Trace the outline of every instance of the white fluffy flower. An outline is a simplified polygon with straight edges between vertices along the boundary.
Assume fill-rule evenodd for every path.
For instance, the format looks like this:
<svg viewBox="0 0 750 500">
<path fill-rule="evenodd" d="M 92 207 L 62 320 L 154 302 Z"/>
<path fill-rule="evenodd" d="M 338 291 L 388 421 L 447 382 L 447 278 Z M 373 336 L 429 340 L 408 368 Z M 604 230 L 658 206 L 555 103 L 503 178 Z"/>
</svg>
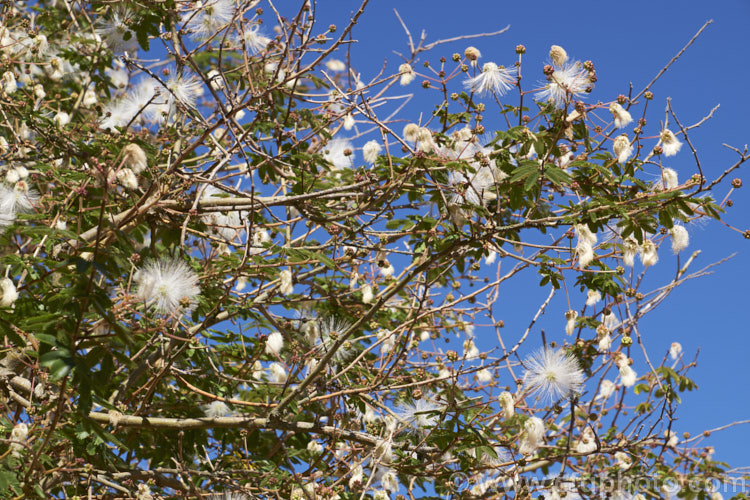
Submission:
<svg viewBox="0 0 750 500">
<path fill-rule="evenodd" d="M 492 372 L 488 369 L 484 368 L 480 370 L 475 374 L 477 381 L 484 383 L 490 382 L 493 378 L 493 376 Z"/>
<path fill-rule="evenodd" d="M 258 53 L 267 47 L 271 40 L 262 33 L 259 25 L 256 24 L 249 28 L 245 28 L 242 37 L 243 38 L 246 50 L 252 54 Z"/>
<path fill-rule="evenodd" d="M 372 286 L 368 283 L 364 284 L 361 289 L 362 293 L 362 302 L 366 304 L 370 304 L 373 300 L 374 297 L 373 292 Z"/>
<path fill-rule="evenodd" d="M 403 87 L 409 84 L 417 77 L 412 68 L 408 63 L 404 63 L 399 66 L 400 79 L 400 83 Z"/>
<path fill-rule="evenodd" d="M 268 368 L 272 381 L 278 384 L 282 384 L 286 382 L 287 378 L 287 373 L 284 367 L 281 363 L 275 362 L 270 364 Z"/>
<path fill-rule="evenodd" d="M 25 447 L 25 443 L 27 439 L 28 435 L 28 428 L 27 424 L 23 423 L 19 423 L 14 426 L 11 432 L 10 440 L 14 441 L 10 444 L 10 449 L 13 456 L 19 456 L 21 452 Z"/>
<path fill-rule="evenodd" d="M 147 168 L 147 156 L 143 149 L 137 143 L 130 143 L 122 149 L 122 157 L 123 165 L 131 169 L 137 175 Z"/>
<path fill-rule="evenodd" d="M 465 359 L 476 359 L 479 355 L 479 351 L 472 339 L 468 339 L 463 343 L 464 355 Z"/>
<path fill-rule="evenodd" d="M 323 451 L 323 447 L 318 441 L 312 440 L 311 440 L 306 447 L 308 452 L 315 455 L 321 454 Z"/>
<path fill-rule="evenodd" d="M 279 288 L 280 292 L 284 295 L 290 295 L 293 291 L 293 278 L 292 274 L 290 270 L 282 270 L 280 274 L 279 281 L 280 281 Z"/>
<path fill-rule="evenodd" d="M 54 115 L 53 120 L 56 124 L 59 129 L 63 128 L 70 123 L 70 115 L 66 112 L 60 111 Z"/>
<path fill-rule="evenodd" d="M 3 90 L 6 95 L 11 95 L 15 93 L 17 89 L 17 84 L 14 73 L 11 71 L 5 71 L 2 76 L 2 86 Z"/>
<path fill-rule="evenodd" d="M 186 29 L 191 32 L 193 37 L 199 40 L 205 40 L 215 36 L 221 32 L 233 19 L 235 11 L 235 2 L 232 0 L 209 0 L 205 4 L 198 7 L 183 14 L 183 19 Z M 218 35 L 219 40 L 222 35 Z"/>
<path fill-rule="evenodd" d="M 215 400 L 210 403 L 204 406 L 203 410 L 205 417 L 210 419 L 224 417 L 229 416 L 231 413 L 229 406 L 222 401 L 219 400 Z"/>
<path fill-rule="evenodd" d="M 539 417 L 530 417 L 524 424 L 524 433 L 519 450 L 522 455 L 529 455 L 534 453 L 541 443 L 545 432 L 544 422 Z"/>
<path fill-rule="evenodd" d="M 19 296 L 16 288 L 13 282 L 10 278 L 5 277 L 5 278 L 0 279 L 0 307 L 13 307 L 15 303 Z"/>
<path fill-rule="evenodd" d="M 633 152 L 633 148 L 626 134 L 622 134 L 614 140 L 613 147 L 613 151 L 619 163 L 624 163 L 632 156 Z"/>
<path fill-rule="evenodd" d="M 133 171 L 129 168 L 122 168 L 117 172 L 116 176 L 118 181 L 121 185 L 127 189 L 132 190 L 136 190 L 138 187 L 138 181 L 136 176 Z"/>
<path fill-rule="evenodd" d="M 644 267 L 649 267 L 656 264 L 658 261 L 658 257 L 656 245 L 650 240 L 646 239 L 643 243 L 641 247 L 641 251 L 640 258 L 642 263 Z"/>
<path fill-rule="evenodd" d="M 576 254 L 578 255 L 579 265 L 582 269 L 586 267 L 593 261 L 596 256 L 594 252 L 591 244 L 585 241 L 580 241 L 580 239 L 576 247 Z"/>
<path fill-rule="evenodd" d="M 683 348 L 682 348 L 681 344 L 677 342 L 673 342 L 670 347 L 669 354 L 671 358 L 671 359 L 676 360 L 681 356 Z"/>
<path fill-rule="evenodd" d="M 599 337 L 598 348 L 599 351 L 606 351 L 610 348 L 612 341 L 609 331 L 605 329 L 605 333 L 604 333 Z"/>
<path fill-rule="evenodd" d="M 336 72 L 342 72 L 346 70 L 346 64 L 342 61 L 338 59 L 329 59 L 325 64 L 326 68 L 331 71 Z"/>
<path fill-rule="evenodd" d="M 614 455 L 618 467 L 622 470 L 627 470 L 631 468 L 633 464 L 632 459 L 629 455 L 621 451 L 617 451 Z"/>
<path fill-rule="evenodd" d="M 667 446 L 673 447 L 677 445 L 679 441 L 679 438 L 676 432 L 669 430 L 665 430 L 664 435 L 667 440 Z"/>
<path fill-rule="evenodd" d="M 347 113 L 344 117 L 343 122 L 343 128 L 347 131 L 351 130 L 354 126 L 355 125 L 355 121 L 353 116 L 351 113 Z"/>
<path fill-rule="evenodd" d="M 658 187 L 663 187 L 664 189 L 671 190 L 677 188 L 679 184 L 677 172 L 673 169 L 669 168 L 663 168 L 662 175 L 660 181 L 657 183 Z"/>
<path fill-rule="evenodd" d="M 632 387 L 635 383 L 637 379 L 637 374 L 627 363 L 623 363 L 619 368 L 620 376 L 622 384 L 626 387 Z"/>
<path fill-rule="evenodd" d="M 362 485 L 364 481 L 363 482 L 364 477 L 363 470 L 361 466 L 362 465 L 358 465 L 353 468 L 348 484 L 350 488 L 356 488 Z"/>
<path fill-rule="evenodd" d="M 507 391 L 503 391 L 498 397 L 499 402 L 503 413 L 504 418 L 508 419 L 514 417 L 514 411 L 515 403 L 513 395 Z"/>
<path fill-rule="evenodd" d="M 380 479 L 382 487 L 386 490 L 393 492 L 397 491 L 399 487 L 398 480 L 396 474 L 392 470 L 388 470 Z"/>
<path fill-rule="evenodd" d="M 660 135 L 660 143 L 663 149 L 664 155 L 668 157 L 673 156 L 677 154 L 681 148 L 682 144 L 676 137 L 673 132 L 668 129 L 664 129 Z"/>
<path fill-rule="evenodd" d="M 573 355 L 565 353 L 562 349 L 543 348 L 527 358 L 524 363 L 526 370 L 524 377 L 524 382 L 531 390 L 539 392 L 543 399 L 548 400 L 559 399 L 570 395 L 579 392 L 584 380 L 584 375 L 577 360 Z"/>
<path fill-rule="evenodd" d="M 273 332 L 267 337 L 265 347 L 265 351 L 267 354 L 278 355 L 284 347 L 284 340 L 283 335 L 279 332 Z"/>
<path fill-rule="evenodd" d="M 136 297 L 146 302 L 149 307 L 153 307 L 158 313 L 170 314 L 182 308 L 188 311 L 196 305 L 196 298 L 200 292 L 198 285 L 198 277 L 185 262 L 177 259 L 167 258 L 149 261 L 135 274 L 134 280 L 138 288 Z"/>
<path fill-rule="evenodd" d="M 354 158 L 353 148 L 349 139 L 341 138 L 336 138 L 328 142 L 323 151 L 323 158 L 331 164 L 333 170 L 337 171 L 352 166 Z"/>
<path fill-rule="evenodd" d="M 586 454 L 594 452 L 597 448 L 596 438 L 594 432 L 590 427 L 586 427 L 581 434 L 581 438 L 576 446 L 576 452 Z"/>
<path fill-rule="evenodd" d="M 624 264 L 630 267 L 634 267 L 634 260 L 635 256 L 639 253 L 640 249 L 636 240 L 632 237 L 628 237 L 627 239 L 623 241 L 623 249 L 622 256 Z"/>
<path fill-rule="evenodd" d="M 630 113 L 626 110 L 618 103 L 615 102 L 610 105 L 609 109 L 613 116 L 615 124 L 615 128 L 622 128 L 626 126 L 632 122 L 632 117 Z"/>
<path fill-rule="evenodd" d="M 608 379 L 606 379 L 601 382 L 599 392 L 595 399 L 602 399 L 606 401 L 614 392 L 616 388 L 616 384 Z"/>
<path fill-rule="evenodd" d="M 364 159 L 369 163 L 373 163 L 377 160 L 378 156 L 382 149 L 381 145 L 376 140 L 372 140 L 367 142 L 364 146 L 362 151 Z"/>
<path fill-rule="evenodd" d="M 676 225 L 669 231 L 671 236 L 672 242 L 672 251 L 676 254 L 685 249 L 689 244 L 689 234 L 686 228 L 682 225 Z"/>
<path fill-rule="evenodd" d="M 595 290 L 589 290 L 588 289 L 587 294 L 586 306 L 593 306 L 600 302 L 602 298 L 600 292 Z"/>
<path fill-rule="evenodd" d="M 401 402 L 396 405 L 396 415 L 400 421 L 414 431 L 420 431 L 433 428 L 437 426 L 439 422 L 441 406 L 433 402 L 428 401 L 425 399 L 419 399 L 412 403 L 406 402 Z"/>
<path fill-rule="evenodd" d="M 494 93 L 498 95 L 503 95 L 515 85 L 517 80 L 515 68 L 508 69 L 502 66 L 498 67 L 495 63 L 489 62 L 484 64 L 482 72 L 478 75 L 465 81 L 463 87 L 479 94 Z"/>
<path fill-rule="evenodd" d="M 106 19 L 102 18 L 98 19 L 96 25 L 96 33 L 112 51 L 118 52 L 125 51 L 134 52 L 138 47 L 137 38 L 135 33 L 129 27 L 135 19 L 134 15 L 126 10 L 121 9 L 119 10 L 113 10 L 110 17 Z"/>
<path fill-rule="evenodd" d="M 548 81 L 543 89 L 537 93 L 537 100 L 552 102 L 559 108 L 563 107 L 573 99 L 577 98 L 590 89 L 592 84 L 589 73 L 580 62 L 572 61 L 567 61 L 561 65 L 556 66 L 552 74 L 548 77 Z"/>
<path fill-rule="evenodd" d="M 578 317 L 578 312 L 574 310 L 568 310 L 565 314 L 566 322 L 565 331 L 568 336 L 572 335 L 575 329 L 576 318 Z"/>
</svg>

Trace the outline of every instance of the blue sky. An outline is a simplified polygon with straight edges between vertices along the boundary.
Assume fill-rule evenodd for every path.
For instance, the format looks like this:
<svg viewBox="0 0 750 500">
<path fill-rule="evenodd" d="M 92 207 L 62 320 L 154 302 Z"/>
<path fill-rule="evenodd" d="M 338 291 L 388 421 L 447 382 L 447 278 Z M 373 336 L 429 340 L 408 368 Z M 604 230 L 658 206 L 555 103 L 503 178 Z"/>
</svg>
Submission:
<svg viewBox="0 0 750 500">
<path fill-rule="evenodd" d="M 514 47 L 520 43 L 527 47 L 524 67 L 525 89 L 543 78 L 541 71 L 551 44 L 562 45 L 573 58 L 595 62 L 599 81 L 587 102 L 610 101 L 620 94 L 627 94 L 631 81 L 637 94 L 709 19 L 715 21 L 651 89 L 656 94 L 648 113 L 649 125 L 657 130 L 669 96 L 682 124 L 694 124 L 720 103 L 713 118 L 689 136 L 699 154 L 706 177 L 712 179 L 737 160 L 737 155 L 722 146 L 723 142 L 741 149 L 748 142 L 747 118 L 750 114 L 750 101 L 742 95 L 750 79 L 747 52 L 750 47 L 750 3 L 745 1 L 677 2 L 632 1 L 591 4 L 585 8 L 568 2 L 503 2 L 486 0 L 466 2 L 443 0 L 402 2 L 382 0 L 372 2 L 353 31 L 352 64 L 368 81 L 387 59 L 387 72 L 395 73 L 401 61 L 394 51 L 405 53 L 407 39 L 392 10 L 396 7 L 415 38 L 426 29 L 428 42 L 461 35 L 495 31 L 509 24 L 511 29 L 499 36 L 449 44 L 421 57 L 435 64 L 472 44 L 481 50 L 484 60 L 509 65 L 515 60 Z M 747 283 L 750 279 L 750 242 L 715 221 L 703 227 L 690 227 L 691 239 L 690 250 L 703 250 L 691 269 L 696 270 L 736 252 L 734 259 L 714 269 L 712 274 L 687 283 L 675 290 L 670 298 L 641 322 L 640 329 L 653 355 L 659 360 L 673 341 L 680 341 L 688 358 L 700 349 L 697 367 L 691 373 L 700 390 L 684 396 L 676 429 L 695 433 L 749 417 L 747 354 L 750 350 Z M 706 442 L 716 447 L 716 458 L 738 466 L 749 465 L 745 444 L 750 441 L 750 425 L 714 434 Z M 513 315 L 513 310 L 525 302 L 528 309 L 537 307 L 547 294 L 534 283 L 519 284 L 520 289 L 508 290 L 516 299 L 498 305 L 507 310 L 506 324 L 527 325 L 530 316 Z M 746 187 L 731 194 L 734 205 L 725 216 L 726 222 L 741 229 L 750 228 L 746 215 L 750 204 L 748 166 L 729 177 L 744 177 Z M 327 0 L 318 3 L 318 16 L 322 28 L 332 22 L 341 27 L 359 1 Z M 403 116 L 416 121 L 420 110 L 427 114 L 432 107 L 420 109 L 420 103 L 434 105 L 436 96 L 426 97 L 416 81 L 408 90 L 417 94 Z M 667 164 L 685 179 L 698 170 L 687 146 Z M 665 282 L 678 265 L 665 246 L 659 268 L 649 282 L 655 286 Z M 723 197 L 726 186 L 716 193 Z M 549 325 L 561 322 L 556 317 Z"/>
</svg>

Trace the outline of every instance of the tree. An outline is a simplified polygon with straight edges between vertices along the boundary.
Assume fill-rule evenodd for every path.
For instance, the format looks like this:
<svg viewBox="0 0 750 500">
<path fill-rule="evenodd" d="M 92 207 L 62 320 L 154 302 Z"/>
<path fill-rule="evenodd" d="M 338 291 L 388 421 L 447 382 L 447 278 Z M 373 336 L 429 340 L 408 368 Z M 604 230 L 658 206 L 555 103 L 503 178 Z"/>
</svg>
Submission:
<svg viewBox="0 0 750 500">
<path fill-rule="evenodd" d="M 315 4 L 287 13 L 254 1 L 209 0 L 201 4 L 168 1 L 116 4 L 106 2 L 5 5 L 0 36 L 2 56 L 0 229 L 2 361 L 4 443 L 0 446 L 0 488 L 6 498 L 44 498 L 331 498 L 563 496 L 719 498 L 715 483 L 741 479 L 671 427 L 682 392 L 696 388 L 677 342 L 666 356 L 648 351 L 637 324 L 679 285 L 703 272 L 691 270 L 688 224 L 704 217 L 720 218 L 728 198 L 712 195 L 749 158 L 745 149 L 717 178 L 705 178 L 689 137 L 698 124 L 683 124 L 671 109 L 663 126 L 645 122 L 651 86 L 595 104 L 584 100 L 596 83 L 595 63 L 574 61 L 561 46 L 551 47 L 548 64 L 525 61 L 523 45 L 506 67 L 487 61 L 473 47 L 447 57 L 436 54 L 451 40 L 411 42 L 397 70 L 363 82 L 356 62 L 338 60 L 368 2 L 364 0 L 345 27 L 319 27 Z M 520 281 L 536 281 L 547 291 L 522 331 L 506 331 L 494 305 Z M 416 124 L 392 96 L 421 84 L 436 100 Z M 678 274 L 653 290 L 642 278 L 657 262 L 678 258 Z M 691 149 L 697 171 L 682 180 L 662 161 Z M 546 79 L 541 89 L 525 89 L 522 75 L 540 73 Z M 537 323 L 544 314 L 560 318 L 552 332 Z M 484 128 L 498 114 L 501 127 Z"/>
</svg>

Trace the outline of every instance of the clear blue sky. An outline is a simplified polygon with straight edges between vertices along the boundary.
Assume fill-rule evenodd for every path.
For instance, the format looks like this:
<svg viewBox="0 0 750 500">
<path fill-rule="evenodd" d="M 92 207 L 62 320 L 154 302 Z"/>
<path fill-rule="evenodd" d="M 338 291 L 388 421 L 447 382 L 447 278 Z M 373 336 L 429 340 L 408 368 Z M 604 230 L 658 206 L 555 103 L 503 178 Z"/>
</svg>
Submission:
<svg viewBox="0 0 750 500">
<path fill-rule="evenodd" d="M 509 65 L 515 60 L 514 47 L 520 43 L 526 45 L 525 86 L 542 79 L 541 69 L 551 44 L 563 45 L 573 58 L 595 62 L 599 81 L 588 102 L 609 101 L 626 92 L 631 81 L 637 91 L 650 81 L 708 19 L 715 21 L 653 88 L 655 98 L 648 117 L 654 128 L 663 117 L 667 96 L 684 124 L 693 124 L 705 115 L 717 104 L 721 104 L 713 118 L 690 136 L 700 155 L 706 176 L 713 179 L 737 158 L 722 146 L 722 142 L 741 148 L 749 141 L 750 100 L 743 95 L 750 79 L 747 53 L 750 48 L 750 3 L 744 0 L 663 2 L 642 0 L 583 4 L 572 2 L 428 1 L 373 0 L 353 33 L 359 43 L 352 48 L 352 63 L 368 80 L 388 61 L 388 71 L 395 72 L 401 60 L 392 51 L 406 52 L 406 37 L 393 12 L 395 6 L 416 38 L 424 28 L 430 41 L 466 34 L 495 31 L 509 24 L 511 30 L 497 37 L 450 44 L 423 57 L 436 65 L 440 56 L 448 58 L 469 44 L 479 47 L 485 60 Z M 640 328 L 650 348 L 659 359 L 673 341 L 681 342 L 688 358 L 699 349 L 698 367 L 691 372 L 700 389 L 683 397 L 676 429 L 693 433 L 750 417 L 748 354 L 750 345 L 747 284 L 750 280 L 750 241 L 713 221 L 704 228 L 691 227 L 691 250 L 699 249 L 703 252 L 693 266 L 694 270 L 737 252 L 737 257 L 715 269 L 713 274 L 688 283 L 676 290 L 667 302 L 641 322 Z M 750 440 L 750 425 L 712 435 L 708 442 L 717 448 L 715 457 L 737 466 L 750 465 L 745 447 Z M 750 228 L 750 174 L 750 164 L 738 173 L 747 186 L 731 195 L 735 203 L 726 216 L 726 222 L 743 229 Z M 359 1 L 325 0 L 317 3 L 321 29 L 332 21 L 341 27 Z M 668 165 L 679 172 L 681 181 L 697 171 L 687 145 Z M 664 282 L 677 265 L 665 246 L 654 285 Z M 422 101 L 417 81 L 408 89 L 417 95 L 406 117 L 416 120 L 420 102 L 434 104 L 434 99 Z M 531 283 L 527 291 L 531 308 L 539 305 L 537 283 Z M 506 324 L 528 324 L 529 316 L 513 317 L 510 307 Z M 532 62 L 538 62 L 536 75 Z"/>
</svg>

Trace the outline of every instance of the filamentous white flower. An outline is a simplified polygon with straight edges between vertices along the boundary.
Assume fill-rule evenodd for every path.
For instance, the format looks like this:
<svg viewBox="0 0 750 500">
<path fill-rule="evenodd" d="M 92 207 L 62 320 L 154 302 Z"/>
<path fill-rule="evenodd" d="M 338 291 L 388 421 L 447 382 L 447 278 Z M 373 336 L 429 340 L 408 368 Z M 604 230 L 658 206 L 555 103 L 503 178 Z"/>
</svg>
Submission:
<svg viewBox="0 0 750 500">
<path fill-rule="evenodd" d="M 422 127 L 417 130 L 415 142 L 418 151 L 428 153 L 435 149 L 435 144 L 432 132 L 428 128 Z"/>
<path fill-rule="evenodd" d="M 616 388 L 616 384 L 608 379 L 606 379 L 601 382 L 598 395 L 597 394 L 596 399 L 607 400 L 614 392 Z"/>
<path fill-rule="evenodd" d="M 205 417 L 210 419 L 217 418 L 225 417 L 230 415 L 231 413 L 229 406 L 222 401 L 219 400 L 215 400 L 210 403 L 204 406 L 203 410 Z"/>
<path fill-rule="evenodd" d="M 355 125 L 355 121 L 353 116 L 352 113 L 348 113 L 344 116 L 343 123 L 343 128 L 347 131 L 351 130 L 354 126 Z"/>
<path fill-rule="evenodd" d="M 318 441 L 312 440 L 308 443 L 308 444 L 306 448 L 309 453 L 316 455 L 321 454 L 323 451 L 323 447 Z"/>
<path fill-rule="evenodd" d="M 405 140 L 411 142 L 415 142 L 417 139 L 417 135 L 420 129 L 419 125 L 412 123 L 410 123 L 406 125 L 405 124 L 402 134 Z"/>
<path fill-rule="evenodd" d="M 292 274 L 290 270 L 282 270 L 280 274 L 279 280 L 280 282 L 279 287 L 279 291 L 284 295 L 290 295 L 293 291 L 293 278 Z"/>
<path fill-rule="evenodd" d="M 583 93 L 590 91 L 592 84 L 589 73 L 580 62 L 574 61 L 568 61 L 561 65 L 556 65 L 551 75 L 549 75 L 547 82 L 543 89 L 537 93 L 537 101 L 547 101 L 553 103 L 559 108 L 563 108 L 574 99 L 581 97 Z"/>
<path fill-rule="evenodd" d="M 199 6 L 195 9 L 182 14 L 186 29 L 191 32 L 193 38 L 200 40 L 205 40 L 217 36 L 221 37 L 220 34 L 233 19 L 235 11 L 235 2 L 232 0 L 209 0 L 204 4 Z"/>
<path fill-rule="evenodd" d="M 677 342 L 673 342 L 670 347 L 669 354 L 672 360 L 676 360 L 681 356 L 683 348 L 682 348 L 681 344 Z"/>
<path fill-rule="evenodd" d="M 665 430 L 664 435 L 667 440 L 667 446 L 673 447 L 677 445 L 679 441 L 679 437 L 678 437 L 677 433 L 671 430 Z"/>
<path fill-rule="evenodd" d="M 101 18 L 97 20 L 95 32 L 112 51 L 119 52 L 125 51 L 134 52 L 138 47 L 136 34 L 130 29 L 130 25 L 136 20 L 133 13 L 126 10 L 121 9 L 117 10 L 112 10 L 110 18 Z"/>
<path fill-rule="evenodd" d="M 672 131 L 668 129 L 664 129 L 660 135 L 660 144 L 663 149 L 664 155 L 668 157 L 673 156 L 677 154 L 681 148 L 682 144 L 676 137 Z"/>
<path fill-rule="evenodd" d="M 12 442 L 9 447 L 12 453 L 12 455 L 18 457 L 21 453 L 25 446 L 26 441 L 28 436 L 28 425 L 24 423 L 18 423 L 12 429 L 10 438 Z"/>
<path fill-rule="evenodd" d="M 657 184 L 658 186 L 663 188 L 669 190 L 677 188 L 679 184 L 677 172 L 673 169 L 669 168 L 663 168 L 662 175 L 660 180 Z"/>
<path fill-rule="evenodd" d="M 408 63 L 404 63 L 399 66 L 400 80 L 400 85 L 405 86 L 409 84 L 416 78 L 416 74 Z"/>
<path fill-rule="evenodd" d="M 252 54 L 258 53 L 267 47 L 271 40 L 263 34 L 259 25 L 255 24 L 249 28 L 245 28 L 242 36 L 245 45 L 245 49 Z"/>
<path fill-rule="evenodd" d="M 485 263 L 488 265 L 492 265 L 496 260 L 498 254 L 494 250 L 490 250 L 485 258 Z"/>
<path fill-rule="evenodd" d="M 633 464 L 632 459 L 627 453 L 621 451 L 617 451 L 614 455 L 617 465 L 621 470 L 627 470 L 631 468 Z"/>
<path fill-rule="evenodd" d="M 630 267 L 634 267 L 634 260 L 635 256 L 640 252 L 640 248 L 636 240 L 631 237 L 629 237 L 623 241 L 623 245 L 622 258 L 624 264 Z"/>
<path fill-rule="evenodd" d="M 493 379 L 493 375 L 491 371 L 486 368 L 484 368 L 480 370 L 475 374 L 477 381 L 478 381 L 482 383 L 486 383 L 492 380 Z"/>
<path fill-rule="evenodd" d="M 637 374 L 627 363 L 623 363 L 619 368 L 620 376 L 623 386 L 628 387 L 632 387 L 635 383 L 637 379 Z"/>
<path fill-rule="evenodd" d="M 412 431 L 422 431 L 436 427 L 439 422 L 441 406 L 425 399 L 419 399 L 412 402 L 402 402 L 397 404 L 395 413 L 398 419 Z"/>
<path fill-rule="evenodd" d="M 5 277 L 5 278 L 0 279 L 0 307 L 13 307 L 15 303 L 19 296 L 16 288 L 13 282 L 10 278 Z"/>
<path fill-rule="evenodd" d="M 56 124 L 59 129 L 63 128 L 70 123 L 70 115 L 66 112 L 60 111 L 54 115 L 53 120 Z"/>
<path fill-rule="evenodd" d="M 658 261 L 658 257 L 656 245 L 650 240 L 646 239 L 643 243 L 641 247 L 640 259 L 644 267 L 649 267 L 656 264 Z"/>
<path fill-rule="evenodd" d="M 139 174 L 147 168 L 147 157 L 145 152 L 137 143 L 130 143 L 122 149 L 123 165 L 131 169 L 135 174 Z"/>
<path fill-rule="evenodd" d="M 463 344 L 464 354 L 465 359 L 469 360 L 477 358 L 479 355 L 479 351 L 474 342 L 471 338 L 466 340 Z"/>
<path fill-rule="evenodd" d="M 280 353 L 284 346 L 284 340 L 283 335 L 279 332 L 274 332 L 267 336 L 265 347 L 265 352 L 269 354 L 276 355 Z"/>
<path fill-rule="evenodd" d="M 342 61 L 338 59 L 329 59 L 325 64 L 326 68 L 334 72 L 342 72 L 346 70 L 346 64 Z"/>
<path fill-rule="evenodd" d="M 615 128 L 623 128 L 633 121 L 632 117 L 630 113 L 626 110 L 618 103 L 615 102 L 610 105 L 609 109 L 614 119 L 615 124 Z"/>
<path fill-rule="evenodd" d="M 381 484 L 384 489 L 393 492 L 398 491 L 399 487 L 398 480 L 396 474 L 392 470 L 388 470 L 380 479 Z"/>
<path fill-rule="evenodd" d="M 133 171 L 129 168 L 122 168 L 117 172 L 116 177 L 119 183 L 124 187 L 129 190 L 136 190 L 138 187 L 138 181 L 136 176 Z"/>
<path fill-rule="evenodd" d="M 198 277 L 185 262 L 174 258 L 164 258 L 146 262 L 142 268 L 135 273 L 134 280 L 138 288 L 136 297 L 146 302 L 147 306 L 151 307 L 158 313 L 170 314 L 179 310 L 190 311 L 196 304 L 196 298 L 200 292 L 198 285 Z"/>
<path fill-rule="evenodd" d="M 543 438 L 545 431 L 545 426 L 543 421 L 537 417 L 530 417 L 524 424 L 524 432 L 519 449 L 520 453 L 524 455 L 531 455 L 537 450 Z"/>
<path fill-rule="evenodd" d="M 508 419 L 514 417 L 514 411 L 515 401 L 513 395 L 507 391 L 503 391 L 498 397 L 499 402 L 503 413 L 504 418 Z"/>
<path fill-rule="evenodd" d="M 478 75 L 465 81 L 464 86 L 465 88 L 481 95 L 490 93 L 494 93 L 498 95 L 503 95 L 515 85 L 517 80 L 515 68 L 506 68 L 502 66 L 497 66 L 495 63 L 489 62 L 483 65 L 482 72 Z"/>
<path fill-rule="evenodd" d="M 671 236 L 672 247 L 673 253 L 677 254 L 678 253 L 686 248 L 689 244 L 689 234 L 686 228 L 682 225 L 675 225 L 669 232 Z"/>
<path fill-rule="evenodd" d="M 527 358 L 524 363 L 526 370 L 524 377 L 524 384 L 535 392 L 539 392 L 542 398 L 546 400 L 556 400 L 579 392 L 584 380 L 584 375 L 577 360 L 573 355 L 565 353 L 562 349 L 543 348 Z"/>
<path fill-rule="evenodd" d="M 11 95 L 15 93 L 18 87 L 14 73 L 11 71 L 5 71 L 2 76 L 2 86 L 3 92 L 7 95 Z"/>
<path fill-rule="evenodd" d="M 368 283 L 364 284 L 361 289 L 362 293 L 362 302 L 366 304 L 370 304 L 373 300 L 374 297 L 373 292 L 372 286 Z"/>
<path fill-rule="evenodd" d="M 599 302 L 601 301 L 602 297 L 600 292 L 596 290 L 589 290 L 587 291 L 587 295 L 586 306 L 590 307 L 595 305 Z"/>
<path fill-rule="evenodd" d="M 336 138 L 328 142 L 323 151 L 323 158 L 331 164 L 334 171 L 337 171 L 352 166 L 355 155 L 354 154 L 352 145 L 349 139 L 343 138 Z"/>
<path fill-rule="evenodd" d="M 619 163 L 624 163 L 632 156 L 633 152 L 633 148 L 626 134 L 622 134 L 614 140 L 613 147 L 613 151 Z"/>
<path fill-rule="evenodd" d="M 591 244 L 585 241 L 579 241 L 576 247 L 576 254 L 578 255 L 579 265 L 582 269 L 586 267 L 594 260 L 596 256 L 594 252 Z"/>
<path fill-rule="evenodd" d="M 359 488 L 364 482 L 364 474 L 361 465 L 356 465 L 352 470 L 350 478 L 348 484 L 350 488 Z"/>
<path fill-rule="evenodd" d="M 373 163 L 377 160 L 378 156 L 382 149 L 380 143 L 374 140 L 372 140 L 367 142 L 364 146 L 362 151 L 364 159 L 369 163 Z"/>
<path fill-rule="evenodd" d="M 287 373 L 284 367 L 281 363 L 275 362 L 270 364 L 268 368 L 270 375 L 272 381 L 278 384 L 282 384 L 286 382 L 287 378 Z"/>
<path fill-rule="evenodd" d="M 582 433 L 579 441 L 576 447 L 576 452 L 586 454 L 596 451 L 597 447 L 596 438 L 594 433 L 591 427 L 586 427 Z"/>
<path fill-rule="evenodd" d="M 568 310 L 565 314 L 566 321 L 566 325 L 565 330 L 568 336 L 572 335 L 575 329 L 576 318 L 578 317 L 578 312 L 574 310 Z"/>
</svg>

